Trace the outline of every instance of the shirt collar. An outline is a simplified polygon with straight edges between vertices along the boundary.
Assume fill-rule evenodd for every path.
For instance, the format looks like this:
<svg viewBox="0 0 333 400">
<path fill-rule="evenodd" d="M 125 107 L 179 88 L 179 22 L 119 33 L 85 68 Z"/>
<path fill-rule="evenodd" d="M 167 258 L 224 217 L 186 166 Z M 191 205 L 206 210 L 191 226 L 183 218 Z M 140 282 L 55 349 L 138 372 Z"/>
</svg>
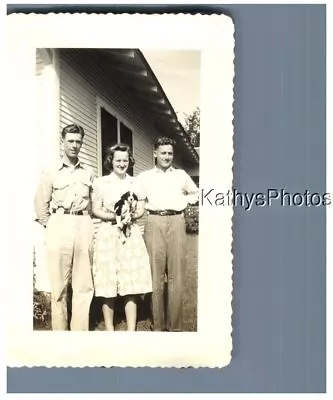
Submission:
<svg viewBox="0 0 333 400">
<path fill-rule="evenodd" d="M 63 166 L 72 167 L 77 168 L 82 167 L 80 160 L 78 159 L 77 163 L 73 166 L 69 161 L 67 157 L 64 155 L 61 159 L 59 163 L 59 170 L 63 168 Z"/>
<path fill-rule="evenodd" d="M 155 164 L 154 169 L 156 173 L 164 173 L 173 172 L 175 168 L 172 166 L 171 166 L 165 171 L 164 171 L 160 168 L 158 168 Z"/>
<path fill-rule="evenodd" d="M 114 180 L 119 181 L 123 181 L 128 180 L 132 177 L 130 175 L 126 173 L 125 178 L 123 179 L 119 178 L 113 171 L 108 175 L 107 174 L 107 179 L 112 181 Z"/>
</svg>

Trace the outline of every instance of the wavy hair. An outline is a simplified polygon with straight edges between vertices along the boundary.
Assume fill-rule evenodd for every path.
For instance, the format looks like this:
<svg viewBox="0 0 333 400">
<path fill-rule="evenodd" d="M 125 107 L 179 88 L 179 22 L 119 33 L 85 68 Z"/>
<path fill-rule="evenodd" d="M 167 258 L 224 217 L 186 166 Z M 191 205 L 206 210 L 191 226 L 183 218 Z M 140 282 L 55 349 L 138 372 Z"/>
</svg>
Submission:
<svg viewBox="0 0 333 400">
<path fill-rule="evenodd" d="M 130 147 L 126 144 L 122 143 L 117 144 L 107 148 L 105 153 L 105 157 L 104 166 L 107 171 L 110 172 L 113 170 L 112 164 L 114 157 L 114 155 L 116 151 L 127 152 L 129 157 L 129 168 L 133 167 L 135 163 Z"/>
<path fill-rule="evenodd" d="M 167 145 L 171 145 L 174 148 L 176 144 L 175 140 L 169 137 L 167 137 L 161 136 L 163 137 L 158 137 L 154 144 L 154 149 L 157 150 L 159 146 Z"/>
<path fill-rule="evenodd" d="M 83 128 L 82 127 L 82 126 L 75 124 L 71 124 L 66 126 L 62 129 L 61 135 L 63 139 L 64 139 L 67 133 L 77 133 L 81 134 L 82 140 L 84 137 L 85 133 Z"/>
</svg>

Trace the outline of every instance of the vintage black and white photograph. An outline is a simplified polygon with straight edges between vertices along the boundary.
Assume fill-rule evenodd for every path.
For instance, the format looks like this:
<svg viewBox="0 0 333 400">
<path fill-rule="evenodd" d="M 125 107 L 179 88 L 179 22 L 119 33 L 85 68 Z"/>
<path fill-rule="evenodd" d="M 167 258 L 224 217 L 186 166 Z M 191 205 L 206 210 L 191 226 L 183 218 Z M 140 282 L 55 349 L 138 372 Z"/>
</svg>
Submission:
<svg viewBox="0 0 333 400">
<path fill-rule="evenodd" d="M 222 206 L 206 198 L 210 192 L 226 192 L 233 187 L 233 134 L 234 26 L 231 18 L 223 15 L 120 15 L 55 14 L 35 15 L 11 14 L 7 19 L 8 119 L 15 124 L 17 164 L 12 168 L 12 177 L 8 188 L 15 213 L 8 235 L 12 245 L 8 291 L 8 366 L 105 367 L 223 367 L 230 363 L 232 349 L 232 206 Z"/>
<path fill-rule="evenodd" d="M 34 287 L 33 309 L 34 329 L 57 330 L 90 330 L 165 331 L 172 332 L 197 331 L 197 282 L 199 214 L 200 84 L 200 51 L 146 51 L 138 49 L 44 49 L 36 49 L 37 145 L 39 151 L 35 200 Z M 50 110 L 46 99 L 53 97 L 54 109 Z"/>
</svg>

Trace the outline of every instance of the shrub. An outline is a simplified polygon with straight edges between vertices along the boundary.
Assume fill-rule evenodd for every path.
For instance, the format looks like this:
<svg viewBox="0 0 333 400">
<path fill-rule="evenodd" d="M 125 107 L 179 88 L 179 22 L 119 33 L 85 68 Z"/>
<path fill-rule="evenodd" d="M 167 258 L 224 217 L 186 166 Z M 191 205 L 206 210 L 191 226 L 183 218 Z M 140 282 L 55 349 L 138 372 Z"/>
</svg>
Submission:
<svg viewBox="0 0 333 400">
<path fill-rule="evenodd" d="M 51 301 L 49 293 L 41 292 L 36 291 L 35 287 L 36 281 L 35 271 L 36 261 L 35 248 L 33 248 L 33 308 L 33 325 L 34 329 L 45 330 L 51 330 Z"/>
<path fill-rule="evenodd" d="M 185 216 L 186 230 L 187 233 L 196 234 L 198 234 L 199 230 L 199 206 L 197 205 L 190 205 L 185 209 L 184 216 Z"/>
<path fill-rule="evenodd" d="M 33 298 L 33 323 L 34 329 L 45 330 L 51 330 L 51 307 L 50 294 L 43 292 L 38 292 L 34 291 Z"/>
</svg>

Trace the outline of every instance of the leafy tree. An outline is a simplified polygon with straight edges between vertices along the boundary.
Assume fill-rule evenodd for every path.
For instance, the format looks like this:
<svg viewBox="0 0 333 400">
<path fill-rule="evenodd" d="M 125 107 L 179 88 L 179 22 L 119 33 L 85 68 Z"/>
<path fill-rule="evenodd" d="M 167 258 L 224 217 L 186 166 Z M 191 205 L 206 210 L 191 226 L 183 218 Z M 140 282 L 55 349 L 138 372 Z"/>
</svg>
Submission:
<svg viewBox="0 0 333 400">
<path fill-rule="evenodd" d="M 198 107 L 189 115 L 185 114 L 185 118 L 184 127 L 185 130 L 189 136 L 192 144 L 195 148 L 200 146 L 200 110 Z"/>
</svg>

